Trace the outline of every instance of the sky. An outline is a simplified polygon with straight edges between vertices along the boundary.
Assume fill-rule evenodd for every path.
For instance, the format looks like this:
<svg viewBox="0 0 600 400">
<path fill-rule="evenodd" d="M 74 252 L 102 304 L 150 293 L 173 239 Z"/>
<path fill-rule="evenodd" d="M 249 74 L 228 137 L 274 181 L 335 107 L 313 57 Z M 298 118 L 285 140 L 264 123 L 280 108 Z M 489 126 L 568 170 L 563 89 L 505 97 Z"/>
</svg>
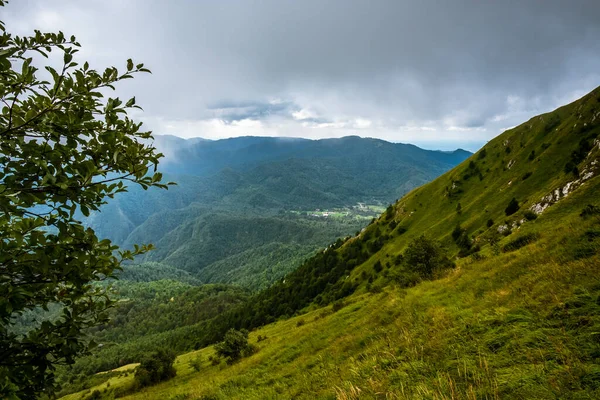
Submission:
<svg viewBox="0 0 600 400">
<path fill-rule="evenodd" d="M 78 57 L 96 69 L 112 66 L 124 68 L 129 57 L 153 70 L 119 86 L 116 94 L 125 99 L 134 95 L 144 111 L 131 114 L 156 134 L 215 139 L 247 135 L 322 138 L 356 135 L 418 145 L 423 148 L 448 150 L 459 148 L 474 151 L 505 130 L 576 99 L 600 85 L 600 0 L 443 1 L 327 0 L 206 1 L 182 0 L 12 0 L 0 13 L 10 33 L 25 35 L 36 29 L 74 34 L 82 46 Z"/>
</svg>

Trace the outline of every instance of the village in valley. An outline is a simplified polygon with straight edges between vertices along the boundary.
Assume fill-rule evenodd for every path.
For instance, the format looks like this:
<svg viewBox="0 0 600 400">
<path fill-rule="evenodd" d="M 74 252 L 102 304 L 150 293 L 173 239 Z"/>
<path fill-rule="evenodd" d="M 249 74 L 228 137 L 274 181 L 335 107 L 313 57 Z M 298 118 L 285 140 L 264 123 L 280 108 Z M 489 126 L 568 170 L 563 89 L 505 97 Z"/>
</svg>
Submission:
<svg viewBox="0 0 600 400">
<path fill-rule="evenodd" d="M 369 220 L 378 217 L 381 213 L 385 211 L 386 207 L 383 203 L 379 202 L 367 203 L 360 202 L 355 205 L 338 208 L 319 209 L 309 210 L 295 210 L 289 212 L 296 215 L 310 218 L 329 219 L 345 219 L 362 220 L 360 219 Z"/>
</svg>

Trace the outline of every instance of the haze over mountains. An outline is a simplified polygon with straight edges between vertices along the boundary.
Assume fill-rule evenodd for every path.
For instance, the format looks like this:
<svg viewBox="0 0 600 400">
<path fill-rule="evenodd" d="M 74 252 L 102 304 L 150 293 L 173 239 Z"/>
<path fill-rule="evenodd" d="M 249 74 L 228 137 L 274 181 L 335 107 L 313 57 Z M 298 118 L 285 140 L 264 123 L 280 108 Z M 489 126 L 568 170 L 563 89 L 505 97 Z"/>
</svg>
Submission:
<svg viewBox="0 0 600 400">
<path fill-rule="evenodd" d="M 213 141 L 200 139 L 186 140 L 171 136 L 156 135 L 156 147 L 167 155 L 160 167 L 167 179 L 178 183 L 167 191 L 133 189 L 111 201 L 99 212 L 92 214 L 88 222 L 101 236 L 111 238 L 115 243 L 130 246 L 136 243 L 153 243 L 157 249 L 146 256 L 145 261 L 158 261 L 195 274 L 206 282 L 244 283 L 252 288 L 263 287 L 291 270 L 293 266 L 317 249 L 341 237 L 358 231 L 377 213 L 363 208 L 362 219 L 355 213 L 358 203 L 380 207 L 386 206 L 412 189 L 427 182 L 461 162 L 472 153 L 462 150 L 446 152 L 424 150 L 412 145 L 390 143 L 382 140 L 356 137 L 316 140 L 257 137 L 243 137 Z M 338 209 L 338 218 L 316 217 L 309 211 Z M 269 269 L 268 276 L 255 278 L 263 273 Z M 251 280 L 247 270 L 253 271 Z"/>
</svg>

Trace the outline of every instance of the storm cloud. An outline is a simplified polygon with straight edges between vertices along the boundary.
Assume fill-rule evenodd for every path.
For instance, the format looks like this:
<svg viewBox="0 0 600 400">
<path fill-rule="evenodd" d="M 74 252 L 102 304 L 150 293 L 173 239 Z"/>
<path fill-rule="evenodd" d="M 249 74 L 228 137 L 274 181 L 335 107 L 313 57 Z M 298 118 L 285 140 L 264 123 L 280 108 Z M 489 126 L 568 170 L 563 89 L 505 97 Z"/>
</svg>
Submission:
<svg viewBox="0 0 600 400">
<path fill-rule="evenodd" d="M 600 84 L 600 1 L 576 1 L 321 1 L 158 1 L 136 0 L 128 1 L 14 0 L 2 11 L 2 18 L 13 33 L 25 34 L 36 28 L 76 34 L 84 49 L 80 55 L 97 68 L 109 65 L 121 66 L 128 57 L 145 63 L 154 73 L 126 83 L 120 93 L 124 96 L 135 94 L 145 113 L 135 115 L 156 133 L 192 137 L 218 138 L 245 135 L 293 136 L 315 138 L 360 135 L 442 149 L 461 147 L 474 150 L 503 130 L 577 98 Z"/>
</svg>

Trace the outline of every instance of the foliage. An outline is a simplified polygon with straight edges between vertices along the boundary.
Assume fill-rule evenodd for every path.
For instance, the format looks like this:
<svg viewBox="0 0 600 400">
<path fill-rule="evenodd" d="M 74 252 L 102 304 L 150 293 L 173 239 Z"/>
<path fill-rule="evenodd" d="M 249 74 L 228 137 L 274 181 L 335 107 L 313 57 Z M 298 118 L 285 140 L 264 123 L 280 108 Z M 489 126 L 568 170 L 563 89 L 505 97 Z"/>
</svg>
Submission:
<svg viewBox="0 0 600 400">
<path fill-rule="evenodd" d="M 203 209 L 189 215 L 186 210 L 181 210 L 181 224 L 162 237 L 151 235 L 146 232 L 136 230 L 131 239 L 137 241 L 152 241 L 158 248 L 146 257 L 182 269 L 195 276 L 205 283 L 224 283 L 241 285 L 254 290 L 265 288 L 282 278 L 323 246 L 364 226 L 364 220 L 352 218 L 342 219 L 309 218 L 289 213 L 273 215 L 269 212 L 218 211 L 213 209 Z M 158 227 L 162 222 L 151 217 L 143 226 L 151 231 Z"/>
<path fill-rule="evenodd" d="M 532 221 L 536 219 L 537 219 L 538 215 L 534 212 L 530 210 L 528 210 L 524 213 L 524 217 L 529 221 Z"/>
<path fill-rule="evenodd" d="M 248 298 L 248 292 L 240 288 L 224 285 L 206 285 L 195 287 L 176 281 L 163 280 L 154 282 L 137 283 L 121 281 L 115 284 L 116 294 L 120 299 L 110 313 L 110 322 L 94 329 L 90 333 L 93 339 L 103 345 L 92 355 L 79 358 L 76 363 L 63 371 L 59 377 L 62 384 L 67 384 L 75 377 L 83 375 L 92 375 L 99 372 L 117 368 L 130 363 L 139 362 L 141 358 L 151 353 L 159 346 L 178 352 L 193 350 L 200 337 L 212 331 L 211 321 L 221 314 L 244 303 Z"/>
<path fill-rule="evenodd" d="M 591 204 L 587 204 L 583 209 L 580 214 L 580 216 L 585 218 L 590 216 L 599 215 L 600 215 L 600 207 Z"/>
<path fill-rule="evenodd" d="M 215 350 L 217 355 L 224 358 L 228 364 L 231 364 L 243 357 L 251 354 L 254 350 L 253 346 L 248 343 L 248 331 L 244 329 L 240 330 L 230 329 L 225 335 L 222 342 L 215 345 Z"/>
<path fill-rule="evenodd" d="M 172 280 L 197 286 L 201 284 L 201 281 L 188 272 L 168 265 L 154 262 L 147 262 L 145 263 L 128 265 L 124 265 L 122 271 L 119 272 L 118 277 L 120 281 L 137 282 L 151 282 L 161 280 Z"/>
<path fill-rule="evenodd" d="M 528 233 L 530 234 L 525 234 L 517 237 L 509 242 L 505 245 L 504 245 L 502 249 L 504 252 L 508 252 L 517 250 L 539 239 L 540 235 L 537 233 Z"/>
<path fill-rule="evenodd" d="M 202 363 L 200 358 L 198 355 L 198 357 L 191 359 L 189 363 L 192 368 L 197 372 L 201 370 Z"/>
<path fill-rule="evenodd" d="M 145 357 L 141 362 L 139 367 L 136 370 L 134 379 L 138 387 L 145 387 L 170 379 L 176 375 L 176 371 L 173 365 L 175 358 L 175 354 L 169 351 L 163 350 L 159 350 Z"/>
<path fill-rule="evenodd" d="M 140 130 L 142 125 L 127 118 L 127 111 L 138 107 L 133 98 L 125 102 L 117 98 L 104 97 L 106 91 L 137 73 L 149 71 L 142 65 L 127 61 L 125 72 L 121 73 L 113 66 L 99 73 L 86 63 L 80 66 L 74 59 L 80 45 L 72 35 L 69 39 L 62 33 L 43 33 L 39 31 L 28 37 L 12 36 L 0 22 L 0 98 L 4 105 L 0 113 L 0 239 L 0 370 L 0 396 L 32 397 L 43 391 L 53 391 L 53 370 L 58 363 L 73 363 L 75 357 L 87 351 L 89 344 L 83 337 L 83 331 L 106 320 L 106 310 L 112 303 L 105 289 L 89 283 L 111 277 L 120 267 L 120 263 L 146 251 L 151 247 L 135 247 L 135 251 L 121 251 L 108 240 L 102 240 L 78 221 L 77 215 L 87 216 L 115 194 L 126 191 L 126 182 L 132 182 L 145 189 L 152 186 L 164 188 L 156 166 L 161 156 L 149 142 L 152 134 Z M 17 335 L 11 329 L 16 317 L 28 310 L 45 309 L 56 304 L 63 310 L 58 319 L 42 321 L 25 335 Z M 36 66 L 42 64 L 38 56 L 48 57 L 50 52 L 59 52 L 63 63 L 57 70 L 48 63 L 41 72 Z"/>
<path fill-rule="evenodd" d="M 472 247 L 473 242 L 469 237 L 467 231 L 459 225 L 457 225 L 451 234 L 452 238 L 457 245 L 460 249 L 459 256 L 463 257 L 469 254 Z"/>
<path fill-rule="evenodd" d="M 404 253 L 404 263 L 411 269 L 417 272 L 422 276 L 426 278 L 431 278 L 435 272 L 447 268 L 455 267 L 449 259 L 446 253 L 439 243 L 423 235 L 411 241 Z"/>
<path fill-rule="evenodd" d="M 505 212 L 506 215 L 509 216 L 517 212 L 520 208 L 520 206 L 517 200 L 513 197 L 506 207 Z"/>
<path fill-rule="evenodd" d="M 579 141 L 578 147 L 571 153 L 571 157 L 565 165 L 564 169 L 565 173 L 571 173 L 577 177 L 579 177 L 579 171 L 578 166 L 586 157 L 590 151 L 594 146 L 594 140 L 598 135 L 598 131 L 589 133 Z"/>
</svg>

